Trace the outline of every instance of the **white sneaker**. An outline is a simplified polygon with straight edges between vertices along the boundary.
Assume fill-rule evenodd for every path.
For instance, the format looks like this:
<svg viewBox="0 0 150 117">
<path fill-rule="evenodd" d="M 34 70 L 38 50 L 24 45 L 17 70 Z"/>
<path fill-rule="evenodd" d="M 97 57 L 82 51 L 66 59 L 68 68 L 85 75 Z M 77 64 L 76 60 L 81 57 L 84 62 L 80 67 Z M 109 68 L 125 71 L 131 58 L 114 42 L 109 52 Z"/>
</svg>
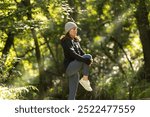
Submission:
<svg viewBox="0 0 150 117">
<path fill-rule="evenodd" d="M 91 88 L 89 80 L 83 80 L 83 78 L 78 82 L 86 89 L 84 90 L 91 91 L 92 91 L 92 88 Z"/>
</svg>

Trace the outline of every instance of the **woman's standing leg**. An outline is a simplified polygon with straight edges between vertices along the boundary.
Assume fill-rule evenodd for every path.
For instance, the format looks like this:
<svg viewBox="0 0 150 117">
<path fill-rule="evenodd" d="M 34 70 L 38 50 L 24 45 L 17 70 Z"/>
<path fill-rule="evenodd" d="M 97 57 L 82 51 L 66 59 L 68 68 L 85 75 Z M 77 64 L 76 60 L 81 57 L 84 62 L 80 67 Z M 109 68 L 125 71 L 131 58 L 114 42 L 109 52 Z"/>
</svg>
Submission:
<svg viewBox="0 0 150 117">
<path fill-rule="evenodd" d="M 72 100 L 74 100 L 76 95 L 77 90 L 79 81 L 79 72 L 82 67 L 83 67 L 83 76 L 88 76 L 89 72 L 89 66 L 86 64 L 82 62 L 75 60 L 74 61 L 70 63 L 66 71 L 66 73 L 69 78 L 69 98 L 67 99 Z M 90 83 L 88 86 L 86 85 L 86 89 L 84 85 L 84 88 L 89 91 L 91 91 Z M 83 57 L 87 58 L 92 59 L 92 56 L 88 54 L 83 56 Z M 84 84 L 88 84 L 87 83 L 88 82 L 82 81 L 85 82 Z"/>
<path fill-rule="evenodd" d="M 79 73 L 77 73 L 69 77 L 69 95 L 68 100 L 75 100 L 76 93 L 78 88 L 79 80 Z"/>
<path fill-rule="evenodd" d="M 66 71 L 66 75 L 68 76 L 69 80 L 69 95 L 68 99 L 71 100 L 75 100 L 75 98 L 78 86 L 79 82 L 79 71 L 82 67 L 82 65 L 83 63 L 76 60 L 74 60 L 74 61 L 70 63 Z"/>
</svg>

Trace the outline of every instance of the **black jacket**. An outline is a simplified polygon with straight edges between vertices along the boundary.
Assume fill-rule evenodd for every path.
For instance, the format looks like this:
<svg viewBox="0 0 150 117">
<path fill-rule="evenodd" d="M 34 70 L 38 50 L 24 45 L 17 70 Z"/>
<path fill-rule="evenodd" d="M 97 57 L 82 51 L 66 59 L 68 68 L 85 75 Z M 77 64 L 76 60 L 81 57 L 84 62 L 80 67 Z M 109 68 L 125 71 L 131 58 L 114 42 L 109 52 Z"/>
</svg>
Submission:
<svg viewBox="0 0 150 117">
<path fill-rule="evenodd" d="M 64 60 L 64 64 L 65 70 L 66 70 L 70 62 L 75 61 L 73 60 L 77 60 L 85 63 L 89 65 L 91 62 L 92 61 L 88 58 L 83 58 L 82 56 L 85 54 L 80 46 L 80 43 L 79 42 L 72 39 L 68 37 L 65 37 L 61 39 L 61 44 L 63 48 L 64 54 L 64 58 L 65 56 Z"/>
</svg>

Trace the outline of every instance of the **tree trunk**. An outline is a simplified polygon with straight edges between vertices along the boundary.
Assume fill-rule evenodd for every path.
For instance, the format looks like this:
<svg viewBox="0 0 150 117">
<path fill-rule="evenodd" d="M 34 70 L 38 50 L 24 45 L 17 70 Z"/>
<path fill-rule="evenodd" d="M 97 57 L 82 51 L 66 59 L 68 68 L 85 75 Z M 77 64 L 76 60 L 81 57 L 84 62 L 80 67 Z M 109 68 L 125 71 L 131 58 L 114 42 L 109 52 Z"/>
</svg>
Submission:
<svg viewBox="0 0 150 117">
<path fill-rule="evenodd" d="M 44 82 L 45 84 L 44 80 L 45 82 L 44 67 L 43 62 L 41 58 L 41 54 L 39 46 L 38 41 L 36 34 L 36 30 L 35 32 L 34 28 L 32 28 L 31 31 L 34 41 L 36 54 L 37 64 L 38 62 L 39 77 L 39 88 L 38 86 L 39 90 L 39 99 L 43 99 L 44 97 L 45 92 L 46 88 L 46 84 L 45 86 Z M 31 5 L 30 0 L 22 0 L 23 4 L 28 8 L 28 10 L 27 14 L 28 20 L 32 20 L 33 19 L 32 16 L 31 9 Z"/>
<path fill-rule="evenodd" d="M 135 17 L 136 16 L 138 31 L 139 29 L 140 38 L 142 45 L 144 57 L 144 60 L 145 64 L 144 62 L 145 74 L 145 78 L 148 80 L 150 80 L 150 34 L 149 36 L 150 30 L 148 16 L 148 12 L 146 7 L 145 0 L 139 0 L 139 3 L 137 9 Z"/>
<path fill-rule="evenodd" d="M 36 54 L 36 58 L 38 63 L 39 75 L 39 99 L 43 99 L 44 97 L 45 92 L 46 88 L 46 85 L 44 85 L 45 81 L 44 83 L 45 78 L 43 77 L 45 77 L 44 72 L 44 66 L 41 58 L 41 54 L 39 46 L 38 41 L 35 30 L 33 29 L 31 29 L 32 34 L 34 41 Z"/>
<path fill-rule="evenodd" d="M 77 19 L 77 8 L 75 4 L 75 0 L 68 0 L 68 3 L 71 8 L 72 8 L 73 12 L 69 14 L 71 15 L 70 16 L 71 20 L 76 21 Z"/>
<path fill-rule="evenodd" d="M 8 37 L 6 41 L 6 43 L 2 52 L 2 57 L 8 54 L 10 49 L 14 42 L 14 34 L 10 31 L 8 31 L 8 35 L 7 33 Z"/>
</svg>

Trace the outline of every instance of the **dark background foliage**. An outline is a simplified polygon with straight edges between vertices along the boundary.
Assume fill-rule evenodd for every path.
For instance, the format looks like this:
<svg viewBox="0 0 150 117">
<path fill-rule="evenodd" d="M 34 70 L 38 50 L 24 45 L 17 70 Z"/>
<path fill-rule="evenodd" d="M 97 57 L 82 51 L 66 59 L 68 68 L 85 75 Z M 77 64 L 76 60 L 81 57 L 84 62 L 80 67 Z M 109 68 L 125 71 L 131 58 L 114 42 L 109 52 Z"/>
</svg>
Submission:
<svg viewBox="0 0 150 117">
<path fill-rule="evenodd" d="M 93 92 L 86 92 L 79 84 L 77 96 L 77 99 L 105 100 L 122 99 L 150 99 L 150 27 L 149 23 L 150 19 L 150 0 L 134 0 L 134 2 L 127 0 L 118 0 L 120 1 L 112 0 L 1 0 L 0 3 L 0 99 L 47 99 L 56 100 L 67 99 L 68 93 L 68 80 L 63 71 L 63 51 L 61 47 L 59 38 L 64 34 L 64 24 L 68 21 L 75 21 L 79 27 L 78 33 L 81 38 L 81 45 L 85 52 L 92 54 L 94 61 L 91 67 L 90 74 L 90 78 L 91 84 L 94 90 Z"/>
</svg>

